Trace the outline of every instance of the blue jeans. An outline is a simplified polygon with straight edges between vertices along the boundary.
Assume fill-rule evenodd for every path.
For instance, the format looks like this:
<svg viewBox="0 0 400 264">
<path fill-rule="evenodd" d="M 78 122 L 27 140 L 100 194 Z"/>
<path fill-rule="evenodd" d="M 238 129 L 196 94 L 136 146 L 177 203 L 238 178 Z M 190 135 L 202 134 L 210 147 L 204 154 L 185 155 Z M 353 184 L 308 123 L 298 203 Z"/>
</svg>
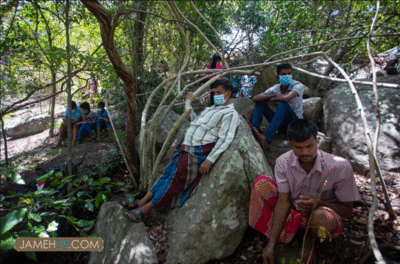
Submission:
<svg viewBox="0 0 400 264">
<path fill-rule="evenodd" d="M 79 131 L 77 137 L 77 142 L 80 142 L 82 139 L 83 134 L 85 130 L 89 133 L 90 136 L 94 135 L 93 129 L 95 129 L 96 125 L 94 122 L 92 123 L 83 123 L 79 129 Z"/>
<path fill-rule="evenodd" d="M 271 143 L 273 138 L 279 129 L 280 132 L 285 132 L 289 124 L 293 121 L 299 119 L 295 113 L 288 103 L 280 102 L 275 112 L 265 103 L 258 103 L 256 104 L 252 118 L 252 125 L 259 130 L 263 114 L 270 123 L 264 135 L 268 142 Z"/>
<path fill-rule="evenodd" d="M 97 119 L 97 128 L 99 128 L 106 127 L 107 129 L 111 127 L 111 124 L 106 122 L 105 120 L 101 119 Z"/>
</svg>

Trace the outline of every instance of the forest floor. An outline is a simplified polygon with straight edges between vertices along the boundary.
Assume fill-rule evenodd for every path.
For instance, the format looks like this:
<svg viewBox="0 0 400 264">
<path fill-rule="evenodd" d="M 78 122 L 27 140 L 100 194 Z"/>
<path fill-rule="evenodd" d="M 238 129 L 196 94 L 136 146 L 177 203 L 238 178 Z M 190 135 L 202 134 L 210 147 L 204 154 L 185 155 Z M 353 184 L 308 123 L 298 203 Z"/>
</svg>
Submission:
<svg viewBox="0 0 400 264">
<path fill-rule="evenodd" d="M 343 235 L 335 241 L 323 243 L 316 252 L 320 260 L 319 263 L 361 263 L 374 263 L 374 258 L 368 242 L 367 225 L 367 219 L 371 198 L 371 186 L 369 176 L 356 174 L 357 185 L 363 198 L 363 202 L 359 203 L 354 209 L 351 219 L 343 221 L 344 227 Z M 25 138 L 8 141 L 8 154 L 10 161 L 14 164 L 19 164 L 24 180 L 28 181 L 37 177 L 34 173 L 34 168 L 36 164 L 52 160 L 62 152 L 62 147 L 55 150 L 51 148 L 57 138 L 49 138 L 49 129 L 39 133 Z M 389 263 L 400 263 L 400 216 L 394 221 L 389 221 L 389 217 L 384 207 L 382 187 L 378 184 L 379 207 L 374 216 L 374 231 L 381 251 Z M 246 231 L 243 238 L 235 252 L 230 256 L 221 260 L 212 260 L 207 264 L 248 263 L 262 263 L 261 252 L 267 241 L 265 236 L 249 227 Z M 164 263 L 168 248 L 168 228 L 166 222 L 147 223 L 149 235 L 155 245 L 160 262 Z M 39 263 L 88 263 L 89 252 L 62 253 L 40 252 L 38 256 Z M 388 173 L 385 178 L 392 204 L 397 214 L 400 215 L 400 174 Z M 278 246 L 277 253 L 278 263 L 292 263 L 293 258 L 301 246 L 301 236 L 298 236 L 292 243 L 285 247 Z M 121 180 L 126 180 L 128 174 L 122 168 L 113 178 L 117 177 Z M 7 191 L 9 183 L 2 182 L 1 191 Z M 85 144 L 87 151 L 91 151 L 91 148 L 96 148 L 96 144 Z M 13 262 L 20 257 L 24 258 L 24 254 L 18 254 L 13 258 Z M 30 263 L 29 259 L 24 263 Z"/>
</svg>

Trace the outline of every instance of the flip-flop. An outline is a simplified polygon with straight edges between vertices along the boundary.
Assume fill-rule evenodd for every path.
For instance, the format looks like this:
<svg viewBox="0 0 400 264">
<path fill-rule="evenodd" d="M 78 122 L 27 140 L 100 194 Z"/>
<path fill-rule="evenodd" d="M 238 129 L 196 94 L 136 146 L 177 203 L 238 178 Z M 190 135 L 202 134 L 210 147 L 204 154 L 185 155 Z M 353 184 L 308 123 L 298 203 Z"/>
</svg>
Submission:
<svg viewBox="0 0 400 264">
<path fill-rule="evenodd" d="M 125 212 L 123 215 L 126 218 L 130 221 L 133 222 L 141 222 L 145 221 L 146 218 L 142 211 L 141 212 L 140 208 L 137 208 L 137 209 Z M 127 214 L 132 213 L 135 218 L 133 218 Z"/>
<path fill-rule="evenodd" d="M 122 198 L 119 202 L 123 207 L 129 210 L 131 210 L 135 209 L 139 207 L 137 200 L 134 200 L 133 203 L 134 205 L 132 206 L 130 206 L 131 203 L 125 200 L 125 198 Z"/>
</svg>

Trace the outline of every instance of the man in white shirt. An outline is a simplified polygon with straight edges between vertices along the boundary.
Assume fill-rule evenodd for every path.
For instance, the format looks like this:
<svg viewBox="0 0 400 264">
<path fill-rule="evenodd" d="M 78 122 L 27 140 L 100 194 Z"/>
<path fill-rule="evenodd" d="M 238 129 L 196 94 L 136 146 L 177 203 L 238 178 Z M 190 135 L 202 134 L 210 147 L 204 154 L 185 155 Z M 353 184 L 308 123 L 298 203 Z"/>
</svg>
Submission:
<svg viewBox="0 0 400 264">
<path fill-rule="evenodd" d="M 277 131 L 286 132 L 287 127 L 292 121 L 303 118 L 303 85 L 299 82 L 292 79 L 292 66 L 288 63 L 283 63 L 277 66 L 277 71 L 279 83 L 266 90 L 266 91 L 253 97 L 253 100 L 256 104 L 252 119 L 252 125 L 259 130 L 263 114 L 270 123 L 264 135 L 268 143 L 271 143 Z M 276 112 L 275 112 L 268 106 L 267 102 L 279 102 Z"/>
<path fill-rule="evenodd" d="M 218 158 L 229 146 L 234 138 L 236 129 L 239 123 L 239 118 L 238 114 L 230 102 L 230 98 L 232 94 L 232 83 L 227 79 L 223 78 L 215 82 L 212 87 L 214 94 L 214 105 L 207 108 L 197 116 L 192 110 L 190 117 L 191 121 L 190 126 L 186 132 L 183 142 L 179 144 L 177 148 L 179 154 L 175 156 L 162 175 L 148 193 L 140 200 L 129 203 L 125 200 L 121 201 L 121 205 L 128 209 L 134 209 L 123 214 L 129 221 L 138 222 L 143 221 L 148 213 L 157 206 L 171 207 L 182 206 L 185 200 L 193 195 L 201 176 L 209 173 L 212 166 Z M 193 101 L 196 99 L 191 92 L 185 97 Z"/>
</svg>

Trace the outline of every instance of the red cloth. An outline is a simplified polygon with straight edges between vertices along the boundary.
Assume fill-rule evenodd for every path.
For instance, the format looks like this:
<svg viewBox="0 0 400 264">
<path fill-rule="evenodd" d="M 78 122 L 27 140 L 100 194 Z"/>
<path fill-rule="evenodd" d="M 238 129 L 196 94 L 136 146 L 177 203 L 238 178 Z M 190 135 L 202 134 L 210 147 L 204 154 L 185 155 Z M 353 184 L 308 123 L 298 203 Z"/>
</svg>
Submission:
<svg viewBox="0 0 400 264">
<path fill-rule="evenodd" d="M 260 175 L 255 180 L 252 187 L 249 217 L 249 225 L 262 233 L 268 237 L 270 237 L 272 229 L 272 220 L 278 194 L 276 181 L 266 176 Z M 308 218 L 304 217 L 299 211 L 292 209 L 289 214 L 285 223 L 285 225 L 279 237 L 278 242 L 282 242 L 288 244 L 294 237 L 300 225 L 304 230 L 308 223 Z M 333 238 L 338 236 L 342 230 L 342 224 L 340 219 L 334 211 L 330 208 L 325 207 L 328 212 L 334 214 L 338 220 L 338 228 L 332 236 Z"/>
</svg>

